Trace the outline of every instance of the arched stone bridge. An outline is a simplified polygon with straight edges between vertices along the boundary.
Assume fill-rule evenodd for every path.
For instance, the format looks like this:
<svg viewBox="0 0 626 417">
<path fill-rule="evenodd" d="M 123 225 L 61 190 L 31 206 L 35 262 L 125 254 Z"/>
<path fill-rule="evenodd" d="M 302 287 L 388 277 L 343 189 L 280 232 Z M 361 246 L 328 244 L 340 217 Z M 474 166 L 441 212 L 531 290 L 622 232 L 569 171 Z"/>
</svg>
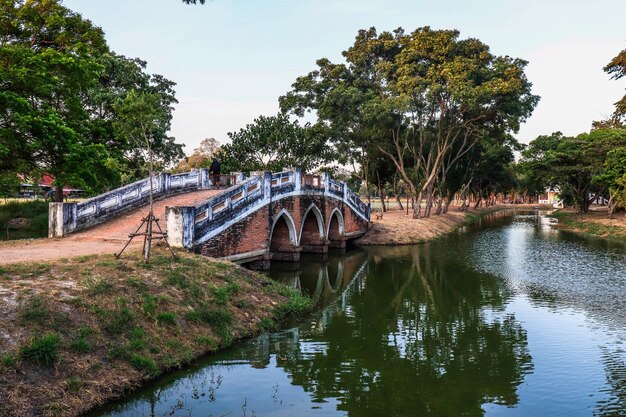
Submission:
<svg viewBox="0 0 626 417">
<path fill-rule="evenodd" d="M 303 175 L 299 169 L 276 173 L 259 173 L 198 205 L 185 207 L 168 207 L 166 211 L 166 225 L 170 245 L 188 248 L 207 256 L 223 258 L 241 263 L 260 261 L 259 267 L 266 266 L 269 259 L 298 261 L 301 252 L 326 253 L 329 247 L 344 248 L 347 241 L 363 235 L 367 231 L 370 218 L 370 210 L 349 188 L 346 183 L 334 180 L 327 174 L 319 176 Z"/>
<path fill-rule="evenodd" d="M 165 216 L 165 226 L 171 246 L 183 247 L 205 255 L 243 263 L 260 261 L 260 267 L 266 266 L 269 260 L 298 260 L 301 251 L 324 253 L 331 247 L 344 247 L 348 240 L 361 236 L 367 231 L 371 211 L 349 188 L 346 183 L 337 181 L 326 175 L 315 176 L 305 175 L 298 169 L 275 173 L 262 172 L 254 173 L 247 179 L 240 173 L 222 177 L 227 184 L 235 184 L 225 190 L 214 190 L 206 169 L 180 174 L 161 174 L 153 178 L 154 194 L 159 203 L 155 207 L 168 206 L 157 217 Z M 78 203 L 50 203 L 49 237 L 58 237 L 80 231 L 82 235 L 99 236 L 107 240 L 122 239 L 135 230 L 141 217 L 145 215 L 149 186 L 146 179 Z"/>
</svg>

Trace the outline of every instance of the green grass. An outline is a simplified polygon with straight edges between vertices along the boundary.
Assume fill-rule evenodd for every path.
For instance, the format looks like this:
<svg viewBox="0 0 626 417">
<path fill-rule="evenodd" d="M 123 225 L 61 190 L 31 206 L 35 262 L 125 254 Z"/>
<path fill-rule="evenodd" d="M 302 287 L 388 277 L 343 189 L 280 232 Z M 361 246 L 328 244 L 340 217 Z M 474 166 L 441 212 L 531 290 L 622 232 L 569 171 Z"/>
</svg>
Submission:
<svg viewBox="0 0 626 417">
<path fill-rule="evenodd" d="M 18 363 L 18 357 L 13 354 L 6 353 L 1 355 L 0 356 L 0 369 L 12 369 L 17 367 Z"/>
<path fill-rule="evenodd" d="M 159 313 L 157 316 L 157 320 L 159 324 L 166 325 L 176 325 L 177 323 L 175 314 L 170 312 L 162 312 L 164 313 Z"/>
<path fill-rule="evenodd" d="M 77 394 L 80 390 L 85 384 L 85 383 L 82 379 L 75 376 L 72 376 L 66 380 L 66 386 L 68 391 L 73 394 Z"/>
<path fill-rule="evenodd" d="M 19 354 L 21 359 L 41 365 L 51 365 L 59 358 L 59 350 L 61 339 L 59 335 L 53 334 L 47 334 L 40 337 L 36 337 L 31 340 L 28 345 L 22 347 Z"/>
<path fill-rule="evenodd" d="M 84 280 L 90 294 L 95 295 L 108 294 L 114 292 L 114 285 L 110 281 L 110 279 L 99 277 L 95 278 L 89 277 Z"/>
<path fill-rule="evenodd" d="M 626 232 L 623 227 L 618 226 L 606 225 L 589 221 L 581 221 L 576 219 L 576 214 L 569 212 L 557 211 L 550 216 L 556 218 L 558 218 L 560 226 L 574 231 L 588 237 L 599 237 L 611 240 L 622 242 L 626 241 Z"/>
<path fill-rule="evenodd" d="M 129 363 L 137 369 L 145 372 L 150 375 L 154 375 L 158 374 L 158 367 L 155 361 L 145 356 L 137 354 L 131 354 L 128 359 Z"/>
<path fill-rule="evenodd" d="M 195 340 L 197 344 L 201 345 L 209 349 L 214 349 L 218 346 L 217 342 L 213 337 L 202 335 L 198 336 L 197 336 Z"/>
<path fill-rule="evenodd" d="M 28 322 L 35 322 L 42 323 L 50 318 L 51 314 L 49 310 L 46 305 L 46 301 L 43 297 L 37 296 L 33 296 L 27 303 L 24 307 L 20 314 L 20 319 L 23 323 Z"/>
</svg>

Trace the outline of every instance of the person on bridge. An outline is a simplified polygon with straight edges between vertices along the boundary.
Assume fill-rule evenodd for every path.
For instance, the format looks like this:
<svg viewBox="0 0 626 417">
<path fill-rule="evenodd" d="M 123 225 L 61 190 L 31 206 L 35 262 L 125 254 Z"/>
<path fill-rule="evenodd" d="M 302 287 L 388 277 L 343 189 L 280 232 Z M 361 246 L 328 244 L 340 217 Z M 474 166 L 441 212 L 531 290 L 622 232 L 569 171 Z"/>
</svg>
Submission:
<svg viewBox="0 0 626 417">
<path fill-rule="evenodd" d="M 219 189 L 221 172 L 221 165 L 216 158 L 214 158 L 210 166 L 209 171 L 212 181 L 213 186 L 214 185 L 216 189 Z"/>
</svg>

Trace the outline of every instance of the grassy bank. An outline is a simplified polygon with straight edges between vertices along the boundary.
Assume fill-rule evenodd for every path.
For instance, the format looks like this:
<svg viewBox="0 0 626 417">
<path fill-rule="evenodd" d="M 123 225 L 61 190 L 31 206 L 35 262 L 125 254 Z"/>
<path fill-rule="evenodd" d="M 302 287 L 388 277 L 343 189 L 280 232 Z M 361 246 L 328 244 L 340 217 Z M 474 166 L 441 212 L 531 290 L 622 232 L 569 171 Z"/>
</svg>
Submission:
<svg viewBox="0 0 626 417">
<path fill-rule="evenodd" d="M 47 235 L 48 223 L 48 202 L 44 201 L 28 200 L 23 201 L 12 201 L 0 204 L 0 240 L 11 239 L 35 237 L 42 237 Z"/>
<path fill-rule="evenodd" d="M 204 354 L 226 347 L 234 342 L 275 326 L 287 316 L 307 312 L 312 302 L 296 291 L 230 263 L 216 261 L 186 253 L 178 253 L 179 259 L 175 261 L 158 250 L 150 264 L 144 264 L 136 253 L 118 261 L 109 256 L 94 256 L 65 260 L 47 264 L 18 264 L 0 267 L 0 416 L 74 416 L 84 412 L 144 383 L 170 369 L 177 368 Z"/>
<path fill-rule="evenodd" d="M 613 220 L 608 218 L 606 212 L 595 212 L 579 214 L 569 211 L 565 211 L 561 210 L 551 215 L 558 219 L 557 228 L 581 234 L 588 237 L 598 237 L 621 242 L 626 242 L 626 222 L 623 217 L 622 213 L 618 213 Z"/>
</svg>

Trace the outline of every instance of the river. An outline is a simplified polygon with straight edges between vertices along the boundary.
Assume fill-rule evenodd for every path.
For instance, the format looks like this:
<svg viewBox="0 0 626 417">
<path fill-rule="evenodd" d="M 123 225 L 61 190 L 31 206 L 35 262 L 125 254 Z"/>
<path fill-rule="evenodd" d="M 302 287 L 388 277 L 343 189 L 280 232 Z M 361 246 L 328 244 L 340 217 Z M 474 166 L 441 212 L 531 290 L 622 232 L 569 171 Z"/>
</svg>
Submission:
<svg viewBox="0 0 626 417">
<path fill-rule="evenodd" d="M 377 247 L 329 255 L 327 259 L 316 256 L 304 257 L 298 270 L 288 264 L 274 263 L 270 275 L 317 298 L 320 308 L 302 323 L 277 332 L 265 334 L 207 358 L 186 369 L 168 375 L 124 399 L 96 412 L 91 416 L 403 416 L 598 416 L 609 417 L 626 416 L 626 248 L 622 245 L 582 238 L 550 227 L 551 219 L 538 212 L 523 213 L 499 212 L 482 219 L 480 223 L 442 239 L 420 245 L 397 247 Z"/>
</svg>

